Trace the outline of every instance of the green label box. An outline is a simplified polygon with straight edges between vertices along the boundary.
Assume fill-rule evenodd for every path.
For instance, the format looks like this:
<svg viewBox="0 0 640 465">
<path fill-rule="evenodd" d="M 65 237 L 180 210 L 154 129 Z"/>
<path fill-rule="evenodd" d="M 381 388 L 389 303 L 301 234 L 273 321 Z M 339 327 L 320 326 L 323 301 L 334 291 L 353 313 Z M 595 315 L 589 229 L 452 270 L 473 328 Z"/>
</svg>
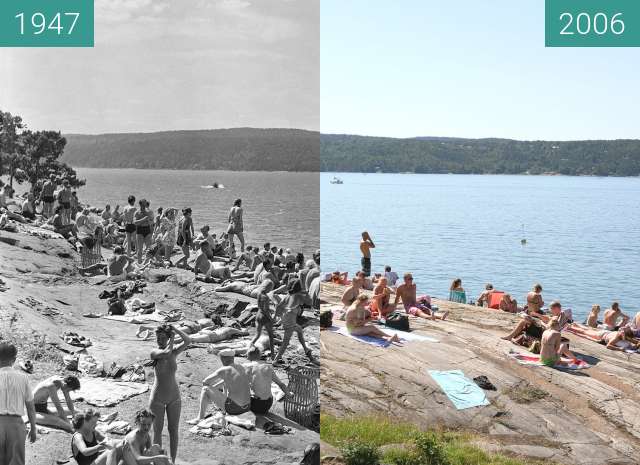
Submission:
<svg viewBox="0 0 640 465">
<path fill-rule="evenodd" d="M 640 0 L 545 0 L 545 47 L 640 47 Z"/>
<path fill-rule="evenodd" d="M 0 0 L 0 47 L 94 47 L 94 0 Z"/>
</svg>

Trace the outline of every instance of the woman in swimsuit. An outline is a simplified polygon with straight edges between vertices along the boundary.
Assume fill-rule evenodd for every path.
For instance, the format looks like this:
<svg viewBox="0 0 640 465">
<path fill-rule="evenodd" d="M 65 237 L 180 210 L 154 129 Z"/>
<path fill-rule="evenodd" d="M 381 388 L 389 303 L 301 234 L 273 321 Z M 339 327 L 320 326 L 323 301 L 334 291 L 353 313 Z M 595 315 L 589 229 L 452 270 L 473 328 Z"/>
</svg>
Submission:
<svg viewBox="0 0 640 465">
<path fill-rule="evenodd" d="M 586 324 L 588 326 L 592 328 L 597 328 L 598 326 L 598 316 L 601 309 L 599 305 L 595 304 L 594 304 L 587 319 Z"/>
<path fill-rule="evenodd" d="M 158 348 L 151 351 L 151 359 L 155 361 L 154 371 L 155 379 L 150 398 L 149 409 L 155 416 L 153 429 L 154 433 L 154 444 L 162 445 L 162 432 L 164 425 L 165 411 L 167 416 L 167 424 L 169 435 L 170 455 L 174 464 L 177 453 L 178 445 L 179 422 L 181 410 L 181 398 L 178 384 L 175 375 L 177 368 L 177 356 L 191 345 L 191 339 L 187 334 L 177 328 L 166 324 L 159 326 L 156 330 L 156 337 Z M 174 347 L 174 339 L 176 334 L 182 339 L 182 343 Z"/>
<path fill-rule="evenodd" d="M 234 206 L 230 210 L 228 218 L 229 225 L 227 231 L 229 235 L 230 249 L 235 250 L 234 240 L 233 238 L 234 234 L 237 236 L 240 242 L 241 252 L 244 252 L 245 244 L 243 233 L 243 209 L 241 208 L 242 200 L 237 198 L 234 202 Z"/>
<path fill-rule="evenodd" d="M 135 203 L 135 196 L 129 194 L 128 201 L 128 205 L 124 208 L 123 217 L 123 221 L 125 225 L 126 239 L 126 246 L 127 256 L 131 256 L 132 251 L 135 246 L 135 240 L 136 226 L 134 222 L 136 210 Z"/>
<path fill-rule="evenodd" d="M 192 217 L 192 212 L 191 208 L 186 208 L 182 210 L 183 216 L 178 225 L 178 243 L 181 247 L 184 255 L 176 264 L 177 267 L 183 267 L 188 270 L 188 260 L 190 256 L 190 250 L 193 245 L 194 229 Z"/>
<path fill-rule="evenodd" d="M 346 312 L 346 325 L 348 333 L 355 336 L 363 336 L 365 335 L 377 338 L 383 339 L 388 342 L 399 342 L 398 334 L 390 335 L 380 330 L 377 326 L 366 323 L 370 313 L 365 307 L 369 300 L 368 296 L 365 294 L 360 294 Z"/>
<path fill-rule="evenodd" d="M 152 213 L 149 209 L 148 211 L 149 203 L 146 199 L 140 199 L 139 204 L 140 210 L 135 213 L 134 218 L 134 222 L 136 229 L 136 245 L 137 259 L 138 263 L 142 263 L 143 247 L 145 245 L 147 250 L 152 246 L 152 230 L 154 218 Z"/>
<path fill-rule="evenodd" d="M 115 449 L 108 450 L 105 437 L 95 429 L 97 422 L 100 417 L 100 413 L 92 409 L 90 409 L 83 413 L 76 414 L 72 421 L 75 432 L 72 437 L 71 446 L 72 455 L 77 463 L 77 465 L 105 465 L 110 463 L 110 456 L 116 453 Z"/>
<path fill-rule="evenodd" d="M 640 343 L 634 337 L 634 333 L 632 329 L 628 327 L 623 328 L 618 331 L 612 331 L 601 329 L 595 329 L 579 324 L 574 323 L 568 326 L 568 331 L 575 334 L 595 341 L 606 345 L 608 349 L 619 351 L 623 351 L 627 349 L 636 349 L 640 348 Z"/>
</svg>

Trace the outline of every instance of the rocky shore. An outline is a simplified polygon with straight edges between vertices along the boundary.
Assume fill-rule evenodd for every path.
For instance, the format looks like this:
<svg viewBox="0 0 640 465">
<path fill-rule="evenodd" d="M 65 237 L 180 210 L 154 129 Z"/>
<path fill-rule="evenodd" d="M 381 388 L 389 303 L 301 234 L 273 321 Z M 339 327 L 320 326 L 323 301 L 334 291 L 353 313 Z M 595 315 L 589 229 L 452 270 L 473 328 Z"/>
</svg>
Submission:
<svg viewBox="0 0 640 465">
<path fill-rule="evenodd" d="M 434 300 L 441 310 L 449 310 L 448 321 L 425 321 L 410 316 L 414 332 L 435 338 L 440 342 L 406 342 L 404 346 L 374 347 L 326 330 L 321 331 L 322 366 L 321 373 L 321 404 L 323 412 L 338 417 L 350 415 L 383 415 L 426 428 L 442 428 L 468 431 L 475 434 L 477 444 L 484 449 L 556 463 L 576 465 L 630 465 L 640 463 L 640 354 L 628 354 L 612 351 L 599 344 L 568 334 L 572 351 L 593 366 L 589 370 L 565 371 L 546 367 L 521 365 L 507 355 L 511 350 L 526 353 L 526 349 L 501 339 L 520 319 L 517 315 L 463 304 Z M 426 371 L 430 370 L 462 370 L 468 378 L 484 375 L 497 387 L 497 392 L 486 391 L 490 405 L 458 411 Z M 337 306 L 344 287 L 322 283 L 322 310 Z M 335 453 L 324 448 L 323 455 Z"/>
<path fill-rule="evenodd" d="M 108 367 L 113 362 L 125 366 L 146 360 L 155 344 L 153 338 L 144 341 L 136 337 L 136 325 L 102 318 L 86 318 L 81 315 L 88 313 L 106 313 L 107 301 L 97 298 L 102 290 L 113 288 L 99 279 L 82 277 L 77 272 L 78 254 L 68 242 L 61 238 L 48 238 L 39 230 L 27 225 L 19 225 L 18 233 L 0 231 L 0 278 L 4 283 L 0 288 L 0 336 L 20 341 L 22 355 L 31 357 L 35 369 L 30 377 L 33 384 L 48 376 L 65 373 L 62 358 L 66 351 L 74 351 L 78 348 L 64 344 L 58 335 L 65 331 L 73 331 L 93 341 L 87 352 Z M 283 403 L 277 403 L 272 410 L 278 417 L 279 422 L 292 428 L 293 433 L 280 436 L 268 436 L 259 428 L 251 432 L 231 425 L 233 435 L 206 438 L 190 433 L 186 420 L 196 416 L 202 379 L 221 365 L 218 357 L 207 352 L 207 345 L 198 345 L 179 356 L 177 377 L 182 394 L 181 440 L 177 463 L 182 465 L 249 464 L 289 465 L 299 463 L 306 446 L 319 440 L 317 432 L 302 427 L 284 418 Z M 193 281 L 193 273 L 173 268 L 166 271 L 169 276 L 163 282 L 149 283 L 137 297 L 155 303 L 157 310 L 168 311 L 178 309 L 190 320 L 203 318 L 205 309 L 211 309 L 222 303 L 233 305 L 238 301 L 253 301 L 248 297 L 226 293 L 216 294 L 212 289 L 216 285 Z M 48 464 L 69 458 L 71 435 L 51 429 L 47 434 L 40 435 L 36 444 L 27 444 L 27 464 Z M 148 403 L 148 394 L 141 394 L 111 408 L 99 409 L 104 413 L 118 412 L 120 419 L 130 421 L 134 412 Z M 305 336 L 315 356 L 319 358 L 318 319 L 308 311 L 309 324 L 305 329 Z M 306 363 L 306 358 L 294 339 L 285 358 L 289 366 Z M 146 384 L 153 383 L 153 368 L 146 368 Z M 276 370 L 280 378 L 287 382 L 287 367 Z M 165 427 L 165 446 L 169 442 Z M 78 409 L 88 407 L 80 402 Z"/>
</svg>

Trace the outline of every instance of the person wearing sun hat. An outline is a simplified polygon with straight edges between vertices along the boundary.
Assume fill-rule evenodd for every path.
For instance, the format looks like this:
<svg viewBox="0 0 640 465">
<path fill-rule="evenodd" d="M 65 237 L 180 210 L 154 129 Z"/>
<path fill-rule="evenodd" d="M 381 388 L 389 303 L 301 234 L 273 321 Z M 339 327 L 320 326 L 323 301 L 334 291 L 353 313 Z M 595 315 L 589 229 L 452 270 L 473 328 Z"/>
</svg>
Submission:
<svg viewBox="0 0 640 465">
<path fill-rule="evenodd" d="M 198 416 L 187 423 L 192 424 L 196 424 L 206 417 L 207 408 L 210 403 L 214 403 L 215 407 L 229 415 L 240 415 L 250 410 L 251 403 L 250 380 L 245 368 L 234 361 L 235 353 L 234 349 L 225 349 L 218 353 L 223 366 L 204 379 L 200 399 L 200 408 Z"/>
</svg>

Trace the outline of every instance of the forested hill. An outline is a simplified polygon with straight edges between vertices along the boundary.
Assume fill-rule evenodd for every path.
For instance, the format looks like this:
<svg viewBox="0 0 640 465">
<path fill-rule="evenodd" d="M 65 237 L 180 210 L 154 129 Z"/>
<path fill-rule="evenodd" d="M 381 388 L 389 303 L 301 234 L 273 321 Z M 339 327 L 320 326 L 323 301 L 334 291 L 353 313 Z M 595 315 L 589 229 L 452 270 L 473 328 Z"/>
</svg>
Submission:
<svg viewBox="0 0 640 465">
<path fill-rule="evenodd" d="M 301 171 L 319 171 L 319 136 L 317 132 L 293 129 L 269 129 L 235 128 L 231 129 L 112 134 L 94 135 L 66 134 L 67 144 L 61 160 L 75 167 L 118 168 L 210 169 L 230 170 Z"/>
<path fill-rule="evenodd" d="M 321 134 L 321 170 L 343 172 L 414 172 L 419 173 L 530 174 L 556 173 L 568 175 L 640 176 L 640 140 L 572 141 L 520 141 L 504 139 L 468 139 L 431 137 L 404 139 L 343 135 Z"/>
</svg>

